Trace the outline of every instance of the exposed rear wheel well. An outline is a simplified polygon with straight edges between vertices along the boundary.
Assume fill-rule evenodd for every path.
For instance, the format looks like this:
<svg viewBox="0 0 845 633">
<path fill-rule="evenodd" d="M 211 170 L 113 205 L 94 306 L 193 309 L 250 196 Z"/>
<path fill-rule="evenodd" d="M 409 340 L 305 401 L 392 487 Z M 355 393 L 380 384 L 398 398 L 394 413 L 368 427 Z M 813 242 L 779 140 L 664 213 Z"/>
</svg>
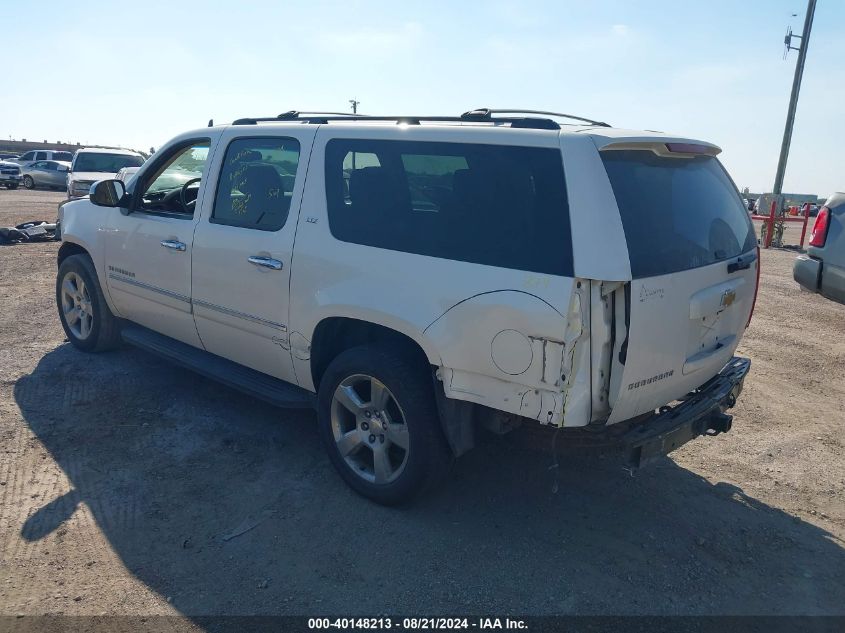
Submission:
<svg viewBox="0 0 845 633">
<path fill-rule="evenodd" d="M 75 243 L 69 242 L 63 242 L 58 252 L 57 261 L 57 265 L 61 265 L 64 260 L 71 255 L 82 254 L 90 256 L 88 252 L 82 247 Z"/>
<path fill-rule="evenodd" d="M 392 329 L 372 323 L 351 318 L 333 317 L 322 320 L 316 327 L 311 344 L 311 372 L 315 388 L 319 388 L 320 381 L 326 369 L 333 359 L 345 350 L 364 345 L 387 345 L 402 353 L 423 371 L 429 371 L 429 362 L 425 353 L 418 343 L 406 335 Z"/>
</svg>

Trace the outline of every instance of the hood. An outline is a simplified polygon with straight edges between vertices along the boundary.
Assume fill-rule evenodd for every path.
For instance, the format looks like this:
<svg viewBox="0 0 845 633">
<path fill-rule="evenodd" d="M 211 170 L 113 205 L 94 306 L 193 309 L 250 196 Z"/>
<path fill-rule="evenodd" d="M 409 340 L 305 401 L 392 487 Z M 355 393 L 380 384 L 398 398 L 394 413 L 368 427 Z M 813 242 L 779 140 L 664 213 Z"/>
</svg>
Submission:
<svg viewBox="0 0 845 633">
<path fill-rule="evenodd" d="M 101 172 L 70 172 L 70 179 L 74 181 L 88 181 L 95 182 L 101 180 L 114 179 L 117 173 Z"/>
</svg>

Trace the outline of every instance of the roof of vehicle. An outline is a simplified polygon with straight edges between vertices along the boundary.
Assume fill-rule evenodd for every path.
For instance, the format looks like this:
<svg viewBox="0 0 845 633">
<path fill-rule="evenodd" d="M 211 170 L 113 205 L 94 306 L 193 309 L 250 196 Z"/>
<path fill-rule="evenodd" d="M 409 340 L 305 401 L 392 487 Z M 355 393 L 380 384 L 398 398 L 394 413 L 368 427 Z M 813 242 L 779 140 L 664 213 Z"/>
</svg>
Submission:
<svg viewBox="0 0 845 633">
<path fill-rule="evenodd" d="M 89 153 L 122 154 L 128 155 L 144 157 L 139 153 L 131 150 L 115 148 L 110 149 L 108 148 L 81 148 L 77 150 L 76 149 L 76 153 L 80 153 L 84 152 Z"/>
<path fill-rule="evenodd" d="M 834 192 L 823 205 L 829 208 L 833 207 L 837 207 L 840 205 L 845 204 L 845 192 Z"/>
<path fill-rule="evenodd" d="M 422 129 L 465 129 L 469 127 L 488 130 L 492 134 L 497 134 L 504 130 L 529 130 L 537 134 L 588 134 L 600 149 L 608 148 L 621 149 L 628 143 L 639 145 L 653 143 L 666 151 L 664 144 L 674 143 L 688 146 L 669 150 L 671 152 L 717 154 L 721 152 L 720 147 L 708 142 L 651 130 L 632 130 L 613 127 L 607 123 L 572 115 L 532 110 L 501 110 L 485 108 L 466 112 L 459 116 L 402 115 L 394 116 L 378 115 L 374 116 L 344 113 L 329 113 L 289 111 L 274 117 L 258 117 L 237 119 L 231 126 L 244 126 L 247 130 L 269 126 L 313 124 L 339 126 L 348 129 L 360 126 L 411 126 Z M 225 128 L 230 126 L 215 126 L 210 120 L 209 127 Z M 574 120 L 578 123 L 566 123 L 558 119 Z"/>
</svg>

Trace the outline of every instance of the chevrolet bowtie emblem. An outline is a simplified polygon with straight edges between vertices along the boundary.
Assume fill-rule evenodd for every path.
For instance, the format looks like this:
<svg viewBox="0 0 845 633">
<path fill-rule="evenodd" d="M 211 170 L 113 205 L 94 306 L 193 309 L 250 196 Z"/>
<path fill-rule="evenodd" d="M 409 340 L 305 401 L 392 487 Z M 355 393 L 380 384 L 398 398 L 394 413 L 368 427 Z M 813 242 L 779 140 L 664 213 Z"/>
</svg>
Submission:
<svg viewBox="0 0 845 633">
<path fill-rule="evenodd" d="M 726 290 L 723 294 L 721 300 L 721 306 L 726 308 L 733 304 L 736 298 L 736 290 Z"/>
</svg>

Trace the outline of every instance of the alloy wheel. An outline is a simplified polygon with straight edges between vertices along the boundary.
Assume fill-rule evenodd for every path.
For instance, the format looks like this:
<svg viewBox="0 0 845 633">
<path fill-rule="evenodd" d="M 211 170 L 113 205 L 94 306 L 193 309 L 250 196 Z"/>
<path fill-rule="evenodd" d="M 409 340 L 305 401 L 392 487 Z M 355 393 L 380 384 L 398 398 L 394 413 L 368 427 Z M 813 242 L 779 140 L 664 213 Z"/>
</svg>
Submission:
<svg viewBox="0 0 845 633">
<path fill-rule="evenodd" d="M 405 415 L 391 391 L 376 378 L 361 373 L 346 377 L 336 388 L 331 405 L 331 428 L 338 451 L 352 471 L 366 481 L 376 484 L 387 484 L 396 480 L 403 472 L 408 462 L 409 438 Z"/>
<path fill-rule="evenodd" d="M 70 331 L 78 340 L 85 340 L 90 336 L 93 328 L 94 319 L 92 303 L 87 286 L 81 276 L 74 272 L 67 272 L 61 284 L 61 304 L 63 316 Z"/>
</svg>

